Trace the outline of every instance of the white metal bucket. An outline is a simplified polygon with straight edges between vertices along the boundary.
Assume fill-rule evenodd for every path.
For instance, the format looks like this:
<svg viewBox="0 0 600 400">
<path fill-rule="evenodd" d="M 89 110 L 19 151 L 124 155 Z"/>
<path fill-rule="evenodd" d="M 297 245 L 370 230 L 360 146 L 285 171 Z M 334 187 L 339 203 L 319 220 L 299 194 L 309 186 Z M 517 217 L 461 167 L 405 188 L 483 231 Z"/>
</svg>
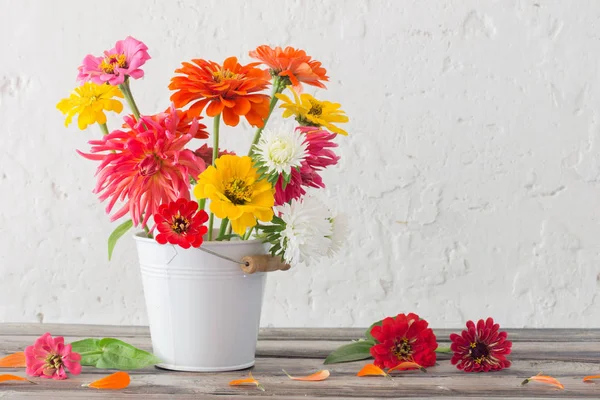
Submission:
<svg viewBox="0 0 600 400">
<path fill-rule="evenodd" d="M 155 240 L 144 237 L 138 233 L 135 237 L 138 251 L 151 336 L 154 354 L 162 360 L 161 368 L 183 371 L 227 371 L 247 368 L 254 365 L 256 345 L 266 278 L 266 273 L 245 274 L 238 265 L 195 248 L 183 249 L 178 246 L 158 244 Z M 236 260 L 249 255 L 267 254 L 265 246 L 260 240 L 245 241 L 203 242 L 202 247 Z"/>
</svg>

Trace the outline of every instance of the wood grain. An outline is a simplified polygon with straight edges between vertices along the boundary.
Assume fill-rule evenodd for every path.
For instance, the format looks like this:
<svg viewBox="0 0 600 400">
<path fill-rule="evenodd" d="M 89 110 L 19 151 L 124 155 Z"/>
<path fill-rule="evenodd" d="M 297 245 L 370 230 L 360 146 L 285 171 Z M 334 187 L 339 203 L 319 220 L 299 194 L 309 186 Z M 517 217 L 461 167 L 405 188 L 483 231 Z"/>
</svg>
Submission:
<svg viewBox="0 0 600 400">
<path fill-rule="evenodd" d="M 274 399 L 293 399 L 320 398 L 334 399 L 401 398 L 573 398 L 600 398 L 600 383 L 582 383 L 583 376 L 600 373 L 600 330 L 509 330 L 509 338 L 513 340 L 512 367 L 496 373 L 468 374 L 457 370 L 449 361 L 450 356 L 444 353 L 438 357 L 438 364 L 424 373 L 413 371 L 402 373 L 390 380 L 381 377 L 359 378 L 354 375 L 367 361 L 324 366 L 322 362 L 325 356 L 340 345 L 360 336 L 365 329 L 263 329 L 258 345 L 256 366 L 251 371 L 267 390 L 263 393 L 252 387 L 229 387 L 229 381 L 247 376 L 248 370 L 223 373 L 192 373 L 167 371 L 152 367 L 131 371 L 132 383 L 127 389 L 116 392 L 100 392 L 80 386 L 112 372 L 86 367 L 81 375 L 60 382 L 35 379 L 38 385 L 15 383 L 0 384 L 0 399 L 63 398 L 67 399 L 107 397 L 116 399 L 201 398 L 224 398 L 247 399 L 264 396 Z M 44 324 L 0 324 L 0 356 L 21 350 L 46 330 L 54 335 L 64 335 L 67 343 L 85 337 L 118 337 L 146 350 L 151 350 L 149 333 L 146 327 L 122 327 Z M 521 380 L 542 371 L 559 379 L 565 386 L 565 391 L 534 383 L 521 387 Z M 285 369 L 293 375 L 306 375 L 324 368 L 331 370 L 331 377 L 323 382 L 297 382 L 289 380 L 281 370 Z M 448 330 L 436 330 L 441 345 L 447 344 Z M 2 369 L 1 373 L 13 373 L 24 376 L 24 369 Z"/>
</svg>

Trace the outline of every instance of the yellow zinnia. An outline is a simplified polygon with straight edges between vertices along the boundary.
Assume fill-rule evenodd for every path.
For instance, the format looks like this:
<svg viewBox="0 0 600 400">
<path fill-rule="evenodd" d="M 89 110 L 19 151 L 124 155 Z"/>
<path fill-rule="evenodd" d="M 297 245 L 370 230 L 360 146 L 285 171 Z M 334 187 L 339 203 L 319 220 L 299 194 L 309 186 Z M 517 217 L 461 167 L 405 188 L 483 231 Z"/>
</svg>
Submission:
<svg viewBox="0 0 600 400">
<path fill-rule="evenodd" d="M 104 111 L 114 111 L 118 113 L 122 112 L 123 106 L 119 100 L 111 99 L 115 97 L 123 98 L 123 94 L 118 87 L 106 84 L 100 85 L 94 83 L 88 82 L 74 89 L 69 98 L 62 99 L 56 106 L 62 113 L 67 115 L 65 122 L 65 126 L 69 125 L 75 115 L 78 115 L 78 125 L 79 129 L 84 130 L 87 126 L 95 123 L 106 124 L 106 116 Z"/>
<path fill-rule="evenodd" d="M 255 227 L 257 219 L 268 223 L 273 219 L 274 193 L 272 185 L 265 179 L 259 180 L 259 175 L 253 165 L 252 159 L 247 156 L 223 155 L 216 160 L 216 166 L 209 166 L 204 172 L 199 175 L 198 183 L 194 189 L 194 195 L 199 199 L 207 198 L 211 200 L 209 209 L 220 219 L 228 218 L 231 222 L 233 231 L 242 236 L 248 227 Z"/>
<path fill-rule="evenodd" d="M 276 97 L 284 102 L 279 108 L 284 108 L 283 118 L 286 118 L 295 115 L 296 121 L 302 125 L 323 127 L 332 132 L 338 134 L 347 135 L 347 132 L 332 123 L 345 123 L 349 120 L 344 111 L 340 109 L 341 105 L 338 103 L 334 103 L 327 101 L 322 101 L 318 100 L 309 94 L 304 93 L 299 96 L 291 87 L 289 87 L 292 92 L 294 97 L 294 102 L 286 95 L 282 94 L 276 94 Z"/>
</svg>

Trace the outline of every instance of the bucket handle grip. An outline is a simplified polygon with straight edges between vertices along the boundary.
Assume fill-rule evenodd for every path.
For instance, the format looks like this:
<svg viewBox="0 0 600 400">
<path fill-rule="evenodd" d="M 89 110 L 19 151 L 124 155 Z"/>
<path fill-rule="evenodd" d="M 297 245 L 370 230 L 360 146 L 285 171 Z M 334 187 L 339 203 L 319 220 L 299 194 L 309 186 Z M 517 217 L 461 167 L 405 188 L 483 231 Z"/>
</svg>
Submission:
<svg viewBox="0 0 600 400">
<path fill-rule="evenodd" d="M 248 274 L 252 274 L 256 272 L 260 272 L 285 271 L 290 269 L 290 265 L 282 261 L 281 257 L 270 255 L 255 255 L 251 256 L 246 256 L 242 258 L 242 262 L 240 266 L 243 271 Z"/>
</svg>

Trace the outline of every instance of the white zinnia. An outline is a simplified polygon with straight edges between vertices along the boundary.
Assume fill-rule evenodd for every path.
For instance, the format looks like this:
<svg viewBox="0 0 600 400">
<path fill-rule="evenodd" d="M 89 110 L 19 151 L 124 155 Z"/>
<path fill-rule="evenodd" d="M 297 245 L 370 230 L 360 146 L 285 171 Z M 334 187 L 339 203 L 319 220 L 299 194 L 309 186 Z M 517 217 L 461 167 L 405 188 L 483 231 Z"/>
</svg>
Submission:
<svg viewBox="0 0 600 400">
<path fill-rule="evenodd" d="M 333 228 L 328 210 L 325 205 L 315 198 L 306 196 L 302 201 L 292 200 L 290 204 L 285 204 L 276 208 L 281 214 L 281 218 L 285 222 L 286 226 L 280 235 L 280 241 L 281 245 L 284 250 L 283 256 L 286 262 L 292 265 L 303 263 L 307 263 L 327 256 L 330 250 L 332 243 L 331 237 L 333 233 Z"/>
<path fill-rule="evenodd" d="M 291 173 L 292 168 L 300 167 L 302 162 L 307 157 L 307 151 L 308 143 L 305 142 L 305 136 L 297 132 L 290 126 L 282 125 L 273 129 L 266 129 L 262 132 L 261 137 L 258 143 L 255 147 L 255 153 L 259 158 L 259 162 L 268 168 L 267 174 L 275 173 L 279 174 L 283 173 L 287 174 Z"/>
</svg>

